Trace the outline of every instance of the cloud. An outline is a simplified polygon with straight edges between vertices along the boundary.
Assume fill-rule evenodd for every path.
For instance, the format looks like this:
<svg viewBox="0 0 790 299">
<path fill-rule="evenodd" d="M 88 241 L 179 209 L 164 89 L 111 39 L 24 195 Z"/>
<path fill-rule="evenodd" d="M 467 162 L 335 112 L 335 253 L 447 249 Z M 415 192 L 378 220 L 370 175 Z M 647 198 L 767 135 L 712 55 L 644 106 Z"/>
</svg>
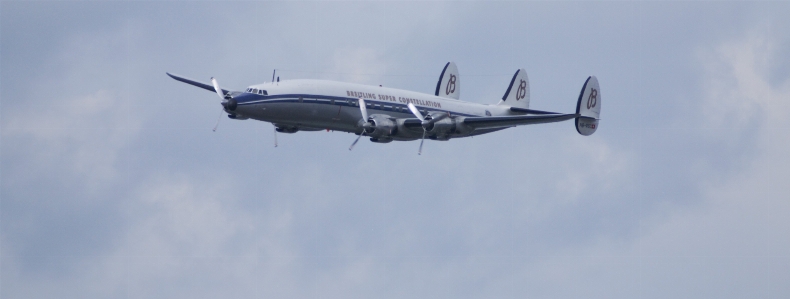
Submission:
<svg viewBox="0 0 790 299">
<path fill-rule="evenodd" d="M 772 77 L 774 62 L 786 56 L 776 39 L 762 28 L 690 53 L 675 43 L 677 30 L 656 35 L 619 16 L 625 10 L 633 20 L 643 17 L 663 26 L 671 16 L 680 29 L 699 21 L 674 14 L 618 4 L 583 6 L 561 18 L 531 4 L 427 3 L 238 3 L 170 3 L 105 5 L 129 15 L 114 15 L 114 26 L 83 25 L 76 35 L 66 31 L 41 54 L 3 33 L 4 60 L 16 56 L 27 71 L 56 63 L 56 67 L 8 88 L 9 64 L 3 64 L 2 174 L 2 256 L 0 288 L 4 297 L 505 297 L 765 297 L 790 293 L 781 286 L 789 278 L 787 203 L 788 159 L 788 79 Z M 359 144 L 353 153 L 344 150 L 355 136 L 323 132 L 280 135 L 280 148 L 272 149 L 270 124 L 225 121 L 217 134 L 209 130 L 219 108 L 214 95 L 165 78 L 164 66 L 201 73 L 225 72 L 222 83 L 270 77 L 269 62 L 333 79 L 375 84 L 385 80 L 429 93 L 443 64 L 459 56 L 467 60 L 468 86 L 508 80 L 510 75 L 489 75 L 503 65 L 534 58 L 535 81 L 561 81 L 589 68 L 607 73 L 605 125 L 592 137 L 577 136 L 570 122 L 520 128 L 449 142 L 426 142 L 424 156 L 416 156 L 417 143 Z M 665 82 L 679 67 L 668 62 L 691 58 L 700 65 L 699 82 Z M 704 96 L 685 105 L 661 100 L 697 88 Z M 566 91 L 544 93 L 544 99 L 559 98 L 571 109 L 578 85 Z M 661 116 L 684 125 L 669 129 L 628 122 L 637 118 L 651 124 Z M 663 113 L 691 107 L 693 117 L 652 113 L 656 106 Z M 111 16 L 94 3 L 79 12 Z M 530 10 L 533 24 L 523 22 L 522 10 Z M 598 8 L 610 14 L 592 23 Z M 42 29 L 62 25 L 39 20 Z M 2 28 L 25 29 L 22 21 Z M 3 17 L 14 11 L 4 2 Z M 693 27 L 707 36 L 709 27 Z M 31 51 L 27 61 L 19 49 Z M 35 88 L 42 81 L 53 88 Z M 657 90 L 638 93 L 648 85 Z"/>
<path fill-rule="evenodd" d="M 770 60 L 778 59 L 774 43 L 776 37 L 759 32 L 723 42 L 713 48 L 702 50 L 700 61 L 707 71 L 703 78 L 706 97 L 699 107 L 705 126 L 698 134 L 710 139 L 728 141 L 732 138 L 740 141 L 724 143 L 732 147 L 746 146 L 739 134 L 757 134 L 758 151 L 743 153 L 747 165 L 722 175 L 704 176 L 694 183 L 700 190 L 700 203 L 692 206 L 669 206 L 652 212 L 641 206 L 638 212 L 646 216 L 639 224 L 638 234 L 629 239 L 613 239 L 609 236 L 600 236 L 594 241 L 579 247 L 571 247 L 539 260 L 517 276 L 516 280 L 530 281 L 536 292 L 547 291 L 542 285 L 551 286 L 548 294 L 573 297 L 582 295 L 588 297 L 663 297 L 669 296 L 782 298 L 790 294 L 785 282 L 790 276 L 790 242 L 787 237 L 790 227 L 790 222 L 784 215 L 790 214 L 790 191 L 783 182 L 790 181 L 789 163 L 785 153 L 790 152 L 788 134 L 776 134 L 776 128 L 787 128 L 787 111 L 783 102 L 790 98 L 790 78 L 785 78 L 775 87 L 770 84 Z M 568 281 L 583 281 L 583 284 L 556 293 L 557 287 Z M 752 126 L 754 131 L 739 131 Z"/>
<path fill-rule="evenodd" d="M 49 109 L 38 109 L 31 107 L 4 119 L 3 130 L 3 139 L 14 143 L 5 149 L 33 157 L 9 179 L 25 181 L 41 176 L 53 170 L 65 170 L 74 179 L 87 183 L 89 189 L 95 189 L 105 185 L 117 178 L 118 174 L 117 162 L 122 149 L 131 143 L 139 129 L 139 124 L 129 118 L 129 107 L 115 94 L 106 90 L 100 90 L 93 93 L 68 99 L 58 99 Z M 52 167 L 61 164 L 65 167 Z"/>
</svg>

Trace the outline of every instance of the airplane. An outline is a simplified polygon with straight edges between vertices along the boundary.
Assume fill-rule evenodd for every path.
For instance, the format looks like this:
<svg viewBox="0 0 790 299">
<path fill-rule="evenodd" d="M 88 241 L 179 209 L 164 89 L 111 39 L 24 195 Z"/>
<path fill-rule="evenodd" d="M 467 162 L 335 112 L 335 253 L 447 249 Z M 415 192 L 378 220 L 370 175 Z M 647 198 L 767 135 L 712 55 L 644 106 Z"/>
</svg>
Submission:
<svg viewBox="0 0 790 299">
<path fill-rule="evenodd" d="M 460 100 L 460 79 L 457 66 L 449 61 L 441 72 L 433 95 L 418 92 L 386 87 L 322 80 L 297 79 L 280 81 L 279 77 L 271 82 L 249 86 L 245 91 L 232 91 L 220 88 L 215 78 L 211 77 L 211 85 L 166 72 L 173 79 L 214 92 L 220 97 L 223 110 L 229 118 L 238 120 L 251 119 L 272 123 L 275 127 L 275 147 L 276 143 L 276 133 L 295 133 L 299 131 L 310 131 L 331 130 L 352 133 L 358 136 L 348 149 L 353 148 L 362 136 L 369 137 L 371 142 L 382 143 L 421 140 L 418 154 L 421 154 L 425 138 L 443 141 L 489 133 L 516 126 L 557 122 L 574 119 L 577 132 L 585 137 L 592 134 L 598 129 L 601 105 L 601 95 L 598 81 L 595 76 L 589 76 L 585 82 L 578 97 L 575 113 L 561 113 L 530 109 L 530 93 L 529 82 L 525 69 L 520 69 L 515 72 L 502 98 L 495 104 L 479 104 Z"/>
</svg>

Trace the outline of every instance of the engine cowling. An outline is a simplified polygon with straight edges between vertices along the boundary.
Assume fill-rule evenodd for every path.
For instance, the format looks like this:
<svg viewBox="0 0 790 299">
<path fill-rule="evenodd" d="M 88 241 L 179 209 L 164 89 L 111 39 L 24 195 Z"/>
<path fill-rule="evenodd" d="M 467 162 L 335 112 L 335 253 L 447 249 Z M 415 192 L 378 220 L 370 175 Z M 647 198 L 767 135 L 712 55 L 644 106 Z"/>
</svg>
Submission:
<svg viewBox="0 0 790 299">
<path fill-rule="evenodd" d="M 455 116 L 449 116 L 431 123 L 427 128 L 427 132 L 431 139 L 442 140 L 448 140 L 453 135 L 463 135 L 471 133 L 474 129 L 464 124 L 465 117 Z"/>
<path fill-rule="evenodd" d="M 388 143 L 393 141 L 393 139 L 385 137 L 383 138 L 370 138 L 371 143 L 372 142 L 379 143 Z"/>
<path fill-rule="evenodd" d="M 228 114 L 228 118 L 232 119 L 241 120 L 245 120 L 249 118 L 249 117 L 239 114 Z"/>
<path fill-rule="evenodd" d="M 456 129 L 456 119 L 449 117 L 447 117 L 440 120 L 433 122 L 429 128 L 428 133 L 439 136 L 444 136 L 449 135 L 455 133 Z"/>
<path fill-rule="evenodd" d="M 374 138 L 385 139 L 387 138 L 379 138 L 382 137 L 388 137 L 397 134 L 397 124 L 390 117 L 386 115 L 374 114 L 369 117 L 368 122 L 369 126 L 365 129 L 365 134 Z"/>
<path fill-rule="evenodd" d="M 282 133 L 288 133 L 290 134 L 295 133 L 299 131 L 299 128 L 294 126 L 282 126 L 276 125 L 275 131 Z"/>
</svg>

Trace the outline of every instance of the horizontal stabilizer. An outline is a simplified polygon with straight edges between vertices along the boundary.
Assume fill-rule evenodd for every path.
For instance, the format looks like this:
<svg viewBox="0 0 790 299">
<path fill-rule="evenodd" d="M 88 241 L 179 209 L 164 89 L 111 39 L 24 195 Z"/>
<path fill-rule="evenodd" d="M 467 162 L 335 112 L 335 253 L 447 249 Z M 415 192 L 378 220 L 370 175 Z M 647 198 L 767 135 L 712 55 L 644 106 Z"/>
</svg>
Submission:
<svg viewBox="0 0 790 299">
<path fill-rule="evenodd" d="M 216 92 L 214 88 L 211 84 L 208 84 L 197 81 L 184 77 L 166 72 L 167 75 L 176 80 L 179 81 L 201 88 L 205 89 L 212 92 Z M 228 94 L 229 90 L 221 89 L 223 94 L 224 95 Z"/>
<path fill-rule="evenodd" d="M 510 111 L 519 113 L 532 114 L 538 115 L 555 114 L 559 114 L 561 113 L 554 112 L 537 110 L 521 108 L 517 107 L 510 107 Z"/>
<path fill-rule="evenodd" d="M 545 123 L 560 122 L 578 117 L 578 114 L 553 114 L 549 115 L 534 115 L 512 116 L 475 117 L 468 117 L 463 120 L 463 123 L 471 128 L 477 129 L 498 128 L 521 125 L 540 124 Z"/>
</svg>

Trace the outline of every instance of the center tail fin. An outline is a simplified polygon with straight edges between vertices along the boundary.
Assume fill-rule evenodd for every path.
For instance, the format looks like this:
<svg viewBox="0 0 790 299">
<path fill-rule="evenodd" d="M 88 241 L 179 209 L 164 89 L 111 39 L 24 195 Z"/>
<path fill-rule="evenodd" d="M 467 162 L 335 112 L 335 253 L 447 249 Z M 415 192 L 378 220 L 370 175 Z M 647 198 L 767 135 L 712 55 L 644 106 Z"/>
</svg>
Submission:
<svg viewBox="0 0 790 299">
<path fill-rule="evenodd" d="M 458 70 L 456 65 L 452 62 L 448 62 L 445 66 L 443 70 L 437 83 L 435 94 L 436 96 L 455 99 L 459 99 L 460 95 L 460 83 Z"/>
<path fill-rule="evenodd" d="M 528 77 L 526 71 L 523 69 L 519 69 L 513 76 L 509 85 L 504 95 L 498 105 L 505 105 L 507 106 L 528 109 L 530 101 L 530 90 Z"/>
</svg>

